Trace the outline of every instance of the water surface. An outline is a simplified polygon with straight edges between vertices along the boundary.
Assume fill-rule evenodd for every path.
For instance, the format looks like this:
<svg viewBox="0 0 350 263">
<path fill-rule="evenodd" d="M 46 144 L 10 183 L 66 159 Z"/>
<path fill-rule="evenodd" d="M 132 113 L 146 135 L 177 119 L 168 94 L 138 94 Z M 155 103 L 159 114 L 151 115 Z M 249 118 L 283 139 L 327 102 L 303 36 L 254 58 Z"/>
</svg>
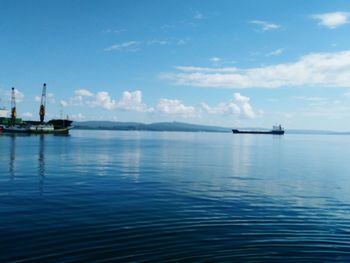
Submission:
<svg viewBox="0 0 350 263">
<path fill-rule="evenodd" d="M 209 133 L 84 131 L 73 130 L 70 136 L 0 136 L 0 262 L 13 261 L 149 261 L 153 262 L 170 261 L 180 261 L 231 262 L 235 260 L 280 262 L 311 261 L 350 261 L 350 161 L 350 136 L 310 135 L 286 135 L 282 136 Z"/>
</svg>

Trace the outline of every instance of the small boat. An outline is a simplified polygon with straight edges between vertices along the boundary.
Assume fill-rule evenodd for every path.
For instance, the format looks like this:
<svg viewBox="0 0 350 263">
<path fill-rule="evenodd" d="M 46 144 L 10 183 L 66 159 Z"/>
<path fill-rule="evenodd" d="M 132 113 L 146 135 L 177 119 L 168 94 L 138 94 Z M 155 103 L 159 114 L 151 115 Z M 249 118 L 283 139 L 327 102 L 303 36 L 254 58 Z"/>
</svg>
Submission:
<svg viewBox="0 0 350 263">
<path fill-rule="evenodd" d="M 72 121 L 66 120 L 54 120 L 54 124 L 49 122 L 47 123 L 40 124 L 33 122 L 28 121 L 26 124 L 18 125 L 12 125 L 2 126 L 2 132 L 5 133 L 9 133 L 42 134 L 68 134 L 70 129 L 73 127 L 71 125 Z M 64 123 L 60 125 L 56 124 L 58 123 L 60 122 Z M 1 132 L 1 127 L 0 130 Z"/>
<path fill-rule="evenodd" d="M 72 121 L 67 119 L 53 119 L 46 122 L 44 120 L 45 116 L 46 90 L 46 84 L 44 83 L 43 87 L 40 107 L 39 111 L 40 121 L 23 121 L 17 118 L 16 109 L 16 105 L 15 90 L 16 89 L 12 88 L 11 99 L 11 118 L 7 118 L 7 113 L 4 108 L 0 108 L 0 126 L 0 132 L 5 133 L 11 133 L 34 134 L 68 134 L 70 129 L 72 129 Z"/>
<path fill-rule="evenodd" d="M 273 126 L 272 130 L 244 130 L 232 129 L 232 132 L 235 134 L 266 134 L 279 135 L 283 135 L 285 132 L 281 125 L 277 125 L 279 126 Z"/>
</svg>

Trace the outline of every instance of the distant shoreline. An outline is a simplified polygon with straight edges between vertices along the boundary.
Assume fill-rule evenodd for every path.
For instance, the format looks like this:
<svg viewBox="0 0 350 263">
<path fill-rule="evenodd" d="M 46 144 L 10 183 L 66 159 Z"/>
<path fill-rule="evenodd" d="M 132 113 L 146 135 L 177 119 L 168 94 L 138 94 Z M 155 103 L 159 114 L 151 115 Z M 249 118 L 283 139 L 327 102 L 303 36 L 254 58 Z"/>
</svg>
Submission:
<svg viewBox="0 0 350 263">
<path fill-rule="evenodd" d="M 212 126 L 200 125 L 178 122 L 166 122 L 146 124 L 142 123 L 132 122 L 123 122 L 101 121 L 87 121 L 83 122 L 74 122 L 74 130 L 105 130 L 128 131 L 143 131 L 176 132 L 192 132 L 231 133 L 233 128 L 222 127 L 218 126 Z M 292 134 L 315 135 L 350 135 L 350 132 L 342 132 L 322 130 L 301 130 L 293 129 L 289 130 L 287 129 L 285 134 Z M 254 130 L 267 130 L 269 129 L 260 128 L 254 127 L 256 128 L 248 128 Z"/>
</svg>

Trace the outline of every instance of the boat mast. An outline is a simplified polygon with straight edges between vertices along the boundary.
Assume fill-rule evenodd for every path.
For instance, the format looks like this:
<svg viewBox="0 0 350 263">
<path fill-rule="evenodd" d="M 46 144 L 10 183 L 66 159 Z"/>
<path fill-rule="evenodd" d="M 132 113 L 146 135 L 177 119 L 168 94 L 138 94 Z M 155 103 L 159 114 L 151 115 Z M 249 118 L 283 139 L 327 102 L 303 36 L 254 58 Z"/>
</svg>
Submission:
<svg viewBox="0 0 350 263">
<path fill-rule="evenodd" d="M 11 100 L 11 123 L 13 126 L 16 122 L 16 106 L 15 91 L 14 87 L 12 87 Z"/>
<path fill-rule="evenodd" d="M 40 110 L 39 109 L 40 122 L 43 123 L 44 121 L 45 115 L 46 99 L 46 83 L 44 83 L 43 86 L 41 99 Z"/>
</svg>

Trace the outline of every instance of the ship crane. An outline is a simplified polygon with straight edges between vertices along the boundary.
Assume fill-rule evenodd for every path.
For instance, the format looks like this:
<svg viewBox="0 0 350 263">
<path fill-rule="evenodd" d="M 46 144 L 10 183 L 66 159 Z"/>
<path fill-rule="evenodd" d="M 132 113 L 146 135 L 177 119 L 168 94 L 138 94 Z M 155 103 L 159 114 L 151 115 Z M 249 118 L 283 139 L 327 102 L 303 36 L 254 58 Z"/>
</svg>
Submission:
<svg viewBox="0 0 350 263">
<path fill-rule="evenodd" d="M 44 83 L 43 86 L 41 99 L 40 110 L 39 109 L 40 122 L 43 123 L 44 121 L 45 115 L 46 99 L 46 83 Z"/>
<path fill-rule="evenodd" d="M 12 87 L 11 100 L 11 124 L 14 125 L 15 125 L 16 121 L 16 115 L 17 117 L 16 110 L 16 104 L 15 91 L 14 87 Z"/>
</svg>

